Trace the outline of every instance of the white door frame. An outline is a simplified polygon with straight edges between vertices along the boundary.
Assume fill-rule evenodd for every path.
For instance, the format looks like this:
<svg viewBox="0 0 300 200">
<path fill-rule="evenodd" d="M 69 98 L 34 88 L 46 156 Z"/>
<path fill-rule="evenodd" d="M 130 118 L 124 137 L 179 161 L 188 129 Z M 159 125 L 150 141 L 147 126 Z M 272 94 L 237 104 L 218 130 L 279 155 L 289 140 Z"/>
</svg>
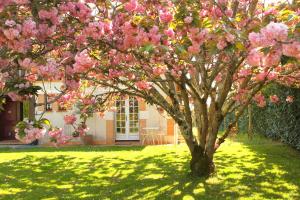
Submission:
<svg viewBox="0 0 300 200">
<path fill-rule="evenodd" d="M 139 107 L 138 102 L 136 99 L 133 101 L 133 105 L 130 105 L 130 100 L 134 98 L 132 97 L 128 98 L 119 100 L 116 100 L 116 107 L 117 109 L 115 113 L 115 126 L 116 140 L 139 140 Z M 119 102 L 119 106 L 121 102 L 124 104 L 118 107 L 117 102 Z M 125 105 L 125 110 L 121 108 Z M 118 114 L 123 114 L 123 116 L 118 116 Z M 131 126 L 132 124 L 136 125 L 132 128 Z M 131 107 L 132 113 L 130 110 Z"/>
</svg>

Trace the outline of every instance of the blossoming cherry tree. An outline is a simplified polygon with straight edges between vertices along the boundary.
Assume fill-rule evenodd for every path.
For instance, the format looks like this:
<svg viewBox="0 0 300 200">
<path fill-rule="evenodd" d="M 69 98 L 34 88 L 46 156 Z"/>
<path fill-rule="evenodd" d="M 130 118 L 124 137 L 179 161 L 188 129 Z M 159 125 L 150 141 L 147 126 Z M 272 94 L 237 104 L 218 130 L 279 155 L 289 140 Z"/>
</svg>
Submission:
<svg viewBox="0 0 300 200">
<path fill-rule="evenodd" d="M 80 102 L 80 108 L 86 110 L 99 106 L 100 101 L 111 99 L 115 95 L 133 95 L 166 111 L 177 123 L 191 153 L 192 158 L 190 164 L 192 174 L 205 177 L 214 171 L 213 157 L 215 152 L 227 137 L 238 118 L 252 101 L 263 107 L 268 99 L 260 91 L 264 86 L 275 81 L 290 86 L 299 86 L 300 32 L 298 3 L 266 4 L 257 0 L 228 0 L 178 1 L 164 0 L 160 1 L 118 0 L 107 1 L 83 0 L 78 1 L 72 0 L 46 1 L 9 0 L 0 2 L 0 82 L 1 97 L 8 95 L 14 100 L 20 101 L 36 94 L 38 90 L 47 91 L 34 85 L 37 80 L 44 81 L 61 80 L 65 86 L 53 99 L 66 106 L 76 102 Z M 218 136 L 218 130 L 226 115 L 231 112 L 236 112 L 236 120 L 232 122 L 222 136 Z M 84 87 L 96 88 L 103 87 L 108 91 L 100 97 L 94 93 L 84 94 Z M 54 137 L 61 138 L 62 131 L 55 128 L 48 133 Z M 26 124 L 26 134 L 32 135 L 36 131 L 29 131 L 32 127 Z M 74 123 L 74 118 L 66 116 L 66 123 Z M 278 104 L 278 97 L 271 96 L 270 101 Z M 198 133 L 192 133 L 194 124 Z M 294 97 L 287 97 L 287 101 L 292 101 Z"/>
</svg>

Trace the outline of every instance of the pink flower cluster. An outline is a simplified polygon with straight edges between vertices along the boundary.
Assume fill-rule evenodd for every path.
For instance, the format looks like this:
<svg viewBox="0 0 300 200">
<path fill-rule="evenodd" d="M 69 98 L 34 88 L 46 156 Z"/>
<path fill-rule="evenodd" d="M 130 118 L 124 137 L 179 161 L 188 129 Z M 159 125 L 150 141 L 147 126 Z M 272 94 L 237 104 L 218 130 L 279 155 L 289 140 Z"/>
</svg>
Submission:
<svg viewBox="0 0 300 200">
<path fill-rule="evenodd" d="M 270 97 L 270 101 L 275 104 L 277 104 L 280 100 L 278 96 L 276 95 L 271 95 Z"/>
<path fill-rule="evenodd" d="M 26 58 L 22 60 L 20 59 L 19 58 L 18 63 L 20 66 L 21 67 L 27 70 L 29 70 L 35 65 L 30 58 Z"/>
<path fill-rule="evenodd" d="M 76 91 L 80 86 L 80 81 L 72 80 L 66 80 L 66 82 L 65 82 L 67 87 L 69 91 Z"/>
<path fill-rule="evenodd" d="M 192 44 L 192 46 L 188 47 L 188 52 L 194 54 L 195 54 L 199 53 L 200 49 L 200 47 L 204 42 L 206 38 L 207 40 L 208 33 L 207 29 L 203 29 L 201 32 L 200 29 L 196 28 L 190 28 L 189 31 L 188 35 L 190 40 L 191 40 Z"/>
<path fill-rule="evenodd" d="M 294 57 L 298 59 L 300 59 L 300 42 L 296 41 L 295 41 L 290 44 L 283 44 L 282 49 L 283 47 L 283 54 L 287 56 Z"/>
<path fill-rule="evenodd" d="M 17 5 L 28 4 L 29 2 L 29 0 L 1 0 L 0 3 L 0 12 L 2 12 L 5 7 L 10 5 L 17 4 Z"/>
<path fill-rule="evenodd" d="M 112 26 L 111 22 L 104 22 L 98 21 L 96 22 L 92 22 L 88 23 L 88 26 L 83 30 L 83 34 L 79 37 L 82 37 L 81 40 L 85 41 L 86 37 L 90 37 L 95 40 L 99 40 L 100 39 L 105 35 L 111 34 L 112 32 Z"/>
<path fill-rule="evenodd" d="M 257 93 L 254 97 L 253 99 L 257 104 L 258 107 L 265 107 L 266 105 L 266 103 L 264 95 L 261 94 L 263 93 Z"/>
<path fill-rule="evenodd" d="M 39 67 L 40 71 L 39 72 L 42 77 L 48 78 L 52 80 L 55 79 L 57 79 L 59 74 L 58 65 L 54 60 L 48 60 L 48 61 L 46 65 L 43 65 Z"/>
<path fill-rule="evenodd" d="M 66 124 L 73 125 L 77 119 L 75 115 L 66 115 L 65 117 L 64 115 L 64 120 Z"/>
<path fill-rule="evenodd" d="M 280 41 L 282 42 L 287 40 L 288 32 L 288 28 L 285 24 L 281 23 L 270 22 L 265 28 L 261 29 L 260 33 L 257 33 L 253 32 L 249 34 L 249 39 L 253 47 L 265 47 L 270 46 L 276 44 L 276 41 Z"/>
<path fill-rule="evenodd" d="M 59 23 L 58 14 L 58 10 L 56 8 L 52 8 L 48 11 L 49 10 L 40 10 L 38 13 L 40 19 L 43 20 L 49 20 L 51 21 L 53 25 L 57 25 Z"/>
<path fill-rule="evenodd" d="M 46 40 L 48 37 L 52 36 L 55 32 L 57 27 L 55 26 L 50 26 L 46 23 L 42 23 L 38 25 L 38 39 L 40 39 L 42 41 Z"/>
<path fill-rule="evenodd" d="M 266 57 L 261 51 L 256 48 L 253 48 L 249 53 L 247 57 L 247 63 L 252 66 L 258 66 L 269 67 L 273 67 L 279 64 L 282 55 L 282 51 L 280 49 L 276 49 L 268 53 Z"/>
<path fill-rule="evenodd" d="M 167 70 L 165 67 L 154 67 L 153 70 L 153 75 L 158 76 L 159 76 L 165 73 Z"/>
<path fill-rule="evenodd" d="M 289 96 L 286 97 L 286 102 L 291 103 L 295 102 L 294 101 L 294 97 L 289 95 Z"/>
<path fill-rule="evenodd" d="M 165 45 L 169 44 L 167 40 L 162 41 L 162 35 L 159 31 L 159 27 L 155 25 L 147 32 L 142 28 L 139 28 L 135 26 L 133 26 L 131 22 L 125 22 L 121 28 L 123 35 L 124 33 L 123 48 L 126 49 L 139 46 L 147 45 L 150 43 L 154 45 L 159 45 L 163 41 Z M 168 30 L 164 30 L 164 35 L 165 34 L 169 37 L 173 38 L 175 34 L 172 29 L 166 29 Z"/>
<path fill-rule="evenodd" d="M 146 81 L 139 81 L 134 84 L 136 85 L 138 89 L 145 90 L 150 90 L 152 87 L 151 83 L 150 83 Z"/>
<path fill-rule="evenodd" d="M 89 127 L 86 127 L 84 124 L 83 126 L 79 126 L 75 131 L 75 132 L 79 133 L 79 136 L 83 136 L 87 134 L 89 130 Z"/>
<path fill-rule="evenodd" d="M 75 64 L 73 65 L 74 71 L 80 73 L 85 72 L 90 69 L 93 68 L 96 63 L 96 61 L 90 57 L 87 50 L 86 49 L 76 55 L 75 58 Z"/>
<path fill-rule="evenodd" d="M 173 19 L 173 15 L 168 11 L 161 11 L 160 15 L 159 18 L 160 16 L 160 21 L 164 23 L 170 23 Z"/>
<path fill-rule="evenodd" d="M 23 23 L 22 28 L 22 33 L 24 37 L 28 37 L 27 38 L 36 36 L 36 35 L 38 32 L 36 24 L 32 19 L 27 19 L 29 20 L 25 20 Z"/>
<path fill-rule="evenodd" d="M 19 130 L 18 129 L 14 130 L 16 131 L 16 137 L 15 135 L 16 139 L 17 139 L 22 142 L 26 144 L 28 144 L 36 140 L 41 138 L 45 135 L 46 131 L 46 129 L 45 128 L 39 129 L 41 128 L 37 128 L 30 126 L 32 127 L 25 128 L 24 131 L 27 134 L 23 137 L 20 137 L 19 132 Z"/>
<path fill-rule="evenodd" d="M 124 71 L 112 69 L 109 69 L 109 72 L 108 77 L 112 79 L 113 78 L 119 77 L 124 75 Z"/>
<path fill-rule="evenodd" d="M 63 134 L 63 130 L 60 128 L 61 129 L 57 129 L 49 130 L 48 135 L 50 136 L 50 140 L 57 145 L 66 144 L 70 139 L 71 141 L 72 137 L 67 135 Z"/>
<path fill-rule="evenodd" d="M 128 12 L 133 12 L 137 10 L 139 5 L 138 6 L 138 2 L 135 0 L 130 0 L 129 2 L 124 5 L 125 10 Z"/>
<path fill-rule="evenodd" d="M 77 18 L 82 22 L 85 22 L 90 20 L 91 15 L 92 11 L 85 3 L 79 2 L 66 2 L 68 3 L 61 4 L 59 8 L 61 11 L 66 13 L 68 12 L 73 16 Z"/>
</svg>

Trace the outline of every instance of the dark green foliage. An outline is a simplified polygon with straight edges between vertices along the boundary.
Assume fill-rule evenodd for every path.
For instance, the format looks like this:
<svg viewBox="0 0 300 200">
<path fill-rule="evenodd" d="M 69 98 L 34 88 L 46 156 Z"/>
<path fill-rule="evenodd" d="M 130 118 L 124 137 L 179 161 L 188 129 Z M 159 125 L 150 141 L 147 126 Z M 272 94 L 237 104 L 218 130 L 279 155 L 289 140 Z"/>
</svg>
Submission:
<svg viewBox="0 0 300 200">
<path fill-rule="evenodd" d="M 253 120 L 254 124 L 254 131 L 257 133 L 263 134 L 273 139 L 277 139 L 294 147 L 300 150 L 300 89 L 294 89 L 283 86 L 277 84 L 273 84 L 264 89 L 263 92 L 268 102 L 266 108 L 261 108 L 254 106 Z M 280 103 L 276 104 L 272 103 L 267 99 L 269 95 L 273 95 L 276 94 L 280 99 Z M 286 102 L 286 97 L 289 95 L 294 96 L 294 102 L 290 103 Z"/>
</svg>

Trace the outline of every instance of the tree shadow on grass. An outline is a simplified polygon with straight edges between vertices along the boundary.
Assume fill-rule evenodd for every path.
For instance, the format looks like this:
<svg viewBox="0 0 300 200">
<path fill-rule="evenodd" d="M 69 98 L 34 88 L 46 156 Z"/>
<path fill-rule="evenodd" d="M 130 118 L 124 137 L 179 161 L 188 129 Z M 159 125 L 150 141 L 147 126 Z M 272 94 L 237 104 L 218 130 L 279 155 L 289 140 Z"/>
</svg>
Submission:
<svg viewBox="0 0 300 200">
<path fill-rule="evenodd" d="M 0 148 L 0 153 L 13 153 L 20 152 L 24 153 L 29 152 L 70 152 L 68 151 L 77 152 L 95 152 L 124 151 L 139 151 L 143 150 L 146 146 L 109 146 L 101 145 L 103 146 L 98 145 L 88 146 L 75 146 L 55 147 L 32 146 L 31 146 L 29 145 L 25 148 L 9 148 L 11 147 L 4 148 Z"/>
<path fill-rule="evenodd" d="M 216 155 L 217 174 L 213 177 L 206 180 L 190 177 L 188 173 L 188 157 L 186 152 L 179 154 L 173 151 L 167 151 L 145 155 L 138 150 L 129 156 L 122 156 L 106 154 L 98 154 L 88 159 L 80 158 L 70 155 L 41 156 L 27 155 L 20 159 L 0 163 L 0 199 L 164 199 L 246 199 L 299 199 L 300 179 L 300 153 L 282 152 L 282 146 L 274 147 L 253 146 L 244 143 L 243 148 L 232 146 L 237 150 L 230 154 L 222 151 Z"/>
</svg>

